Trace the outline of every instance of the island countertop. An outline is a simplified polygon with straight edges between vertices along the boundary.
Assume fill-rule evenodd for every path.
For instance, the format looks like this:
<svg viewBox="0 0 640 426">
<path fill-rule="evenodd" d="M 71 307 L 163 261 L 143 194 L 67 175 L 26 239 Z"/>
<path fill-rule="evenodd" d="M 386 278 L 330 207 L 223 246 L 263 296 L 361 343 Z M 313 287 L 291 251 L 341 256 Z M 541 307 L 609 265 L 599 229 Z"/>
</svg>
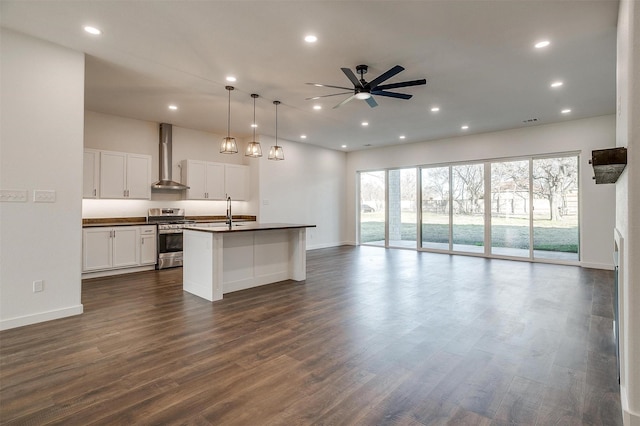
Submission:
<svg viewBox="0 0 640 426">
<path fill-rule="evenodd" d="M 197 224 L 183 227 L 184 230 L 188 230 L 213 233 L 229 233 L 253 231 L 280 230 L 287 229 L 294 229 L 316 227 L 316 225 L 281 223 L 235 223 L 230 227 L 226 224 L 216 224 L 212 226 L 198 226 Z"/>
</svg>

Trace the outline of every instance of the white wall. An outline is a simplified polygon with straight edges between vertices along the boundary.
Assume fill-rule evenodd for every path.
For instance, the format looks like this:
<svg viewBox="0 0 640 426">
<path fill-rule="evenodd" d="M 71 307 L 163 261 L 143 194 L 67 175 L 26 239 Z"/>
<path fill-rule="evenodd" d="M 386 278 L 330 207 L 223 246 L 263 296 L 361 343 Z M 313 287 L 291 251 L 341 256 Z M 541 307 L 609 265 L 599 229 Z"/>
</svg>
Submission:
<svg viewBox="0 0 640 426">
<path fill-rule="evenodd" d="M 258 175 L 260 191 L 259 205 L 261 222 L 270 223 L 281 222 L 311 224 L 318 226 L 307 230 L 307 245 L 309 249 L 341 245 L 343 240 L 345 222 L 346 188 L 345 176 L 346 158 L 345 153 L 294 142 L 279 140 L 278 144 L 284 147 L 285 161 L 272 161 L 267 159 L 268 150 L 275 142 L 273 138 L 263 136 L 260 141 L 265 155 L 259 159 L 259 171 Z"/>
<path fill-rule="evenodd" d="M 615 146 L 615 116 L 602 116 L 581 120 L 573 120 L 562 123 L 451 138 L 396 147 L 388 147 L 348 153 L 347 161 L 347 215 L 348 219 L 347 238 L 352 244 L 356 242 L 356 171 L 410 166 L 524 156 L 561 152 L 581 152 L 580 171 L 581 230 L 580 235 L 582 265 L 588 267 L 612 269 L 612 258 L 613 246 L 612 233 L 615 215 L 615 189 L 613 185 L 597 185 L 592 181 L 593 171 L 588 161 L 591 157 L 591 150 Z"/>
<path fill-rule="evenodd" d="M 640 69 L 640 9 L 635 1 L 623 0 L 620 4 L 618 24 L 617 73 L 617 88 L 618 110 L 616 138 L 616 146 L 628 147 L 628 165 L 616 184 L 616 229 L 623 238 L 619 293 L 621 348 L 621 395 L 624 423 L 628 426 L 640 426 L 640 265 L 638 261 L 640 257 L 640 157 L 633 149 L 640 149 L 640 80 L 638 76 Z"/>
<path fill-rule="evenodd" d="M 0 51 L 1 60 L 0 101 L 0 188 L 4 190 L 28 190 L 28 201 L 16 203 L 0 202 L 0 330 L 82 313 L 81 294 L 81 249 L 82 245 L 81 222 L 84 85 L 84 55 L 40 40 L 2 29 Z M 55 190 L 55 203 L 33 203 L 33 190 Z M 33 293 L 33 280 L 44 280 L 44 292 Z"/>
<path fill-rule="evenodd" d="M 89 148 L 152 155 L 152 179 L 155 183 L 159 178 L 159 124 L 155 123 L 90 111 L 85 111 L 84 147 Z M 86 199 L 82 201 L 84 218 L 124 217 L 146 217 L 148 208 L 159 207 L 180 207 L 185 209 L 187 215 L 224 215 L 226 211 L 226 202 L 220 201 L 182 200 L 181 192 L 153 191 L 151 200 L 100 200 Z M 173 126 L 172 133 L 173 148 L 172 161 L 172 179 L 180 183 L 181 179 L 179 164 L 182 159 L 193 159 L 214 162 L 251 165 L 254 160 L 246 158 L 241 152 L 233 155 L 220 154 L 219 145 L 223 136 L 196 130 Z M 256 204 L 253 200 L 233 202 L 233 214 L 256 214 Z M 250 194 L 255 198 L 257 194 Z"/>
</svg>

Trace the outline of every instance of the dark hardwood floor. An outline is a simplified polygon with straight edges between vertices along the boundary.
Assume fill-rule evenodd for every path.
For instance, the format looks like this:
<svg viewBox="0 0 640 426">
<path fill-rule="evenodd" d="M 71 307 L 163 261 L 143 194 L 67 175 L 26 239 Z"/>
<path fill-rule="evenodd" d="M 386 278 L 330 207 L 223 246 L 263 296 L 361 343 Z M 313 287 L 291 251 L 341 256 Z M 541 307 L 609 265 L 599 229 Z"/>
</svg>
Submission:
<svg viewBox="0 0 640 426">
<path fill-rule="evenodd" d="M 225 295 L 224 300 L 211 303 L 182 291 L 181 268 L 86 280 L 83 284 L 84 315 L 0 332 L 0 399 L 2 424 L 127 425 L 133 424 L 254 425 L 622 425 L 612 326 L 612 271 L 366 247 L 341 247 L 309 251 L 305 283 L 285 282 Z"/>
</svg>

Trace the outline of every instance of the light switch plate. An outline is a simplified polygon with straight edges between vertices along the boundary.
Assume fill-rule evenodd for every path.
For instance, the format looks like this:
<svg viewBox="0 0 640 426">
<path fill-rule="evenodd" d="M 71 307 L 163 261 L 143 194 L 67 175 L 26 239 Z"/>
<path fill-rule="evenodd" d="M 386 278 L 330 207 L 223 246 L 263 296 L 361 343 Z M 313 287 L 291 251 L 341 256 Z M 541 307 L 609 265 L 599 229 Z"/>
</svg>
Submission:
<svg viewBox="0 0 640 426">
<path fill-rule="evenodd" d="M 28 190 L 0 190 L 0 202 L 26 202 L 28 197 Z"/>
<path fill-rule="evenodd" d="M 54 203 L 56 199 L 56 191 L 54 190 L 34 190 L 33 199 L 34 202 Z"/>
</svg>

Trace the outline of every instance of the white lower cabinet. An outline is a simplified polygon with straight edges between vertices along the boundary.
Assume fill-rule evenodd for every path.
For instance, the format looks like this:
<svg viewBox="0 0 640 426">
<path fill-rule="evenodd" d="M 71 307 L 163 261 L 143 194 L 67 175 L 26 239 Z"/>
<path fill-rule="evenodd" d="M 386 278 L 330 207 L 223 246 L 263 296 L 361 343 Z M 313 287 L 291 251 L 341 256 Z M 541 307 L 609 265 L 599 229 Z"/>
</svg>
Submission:
<svg viewBox="0 0 640 426">
<path fill-rule="evenodd" d="M 156 226 L 140 226 L 140 265 L 154 265 L 157 260 L 157 247 Z"/>
<path fill-rule="evenodd" d="M 96 227 L 83 229 L 83 272 L 107 271 L 156 264 L 156 226 L 118 226 L 116 227 Z"/>
</svg>

